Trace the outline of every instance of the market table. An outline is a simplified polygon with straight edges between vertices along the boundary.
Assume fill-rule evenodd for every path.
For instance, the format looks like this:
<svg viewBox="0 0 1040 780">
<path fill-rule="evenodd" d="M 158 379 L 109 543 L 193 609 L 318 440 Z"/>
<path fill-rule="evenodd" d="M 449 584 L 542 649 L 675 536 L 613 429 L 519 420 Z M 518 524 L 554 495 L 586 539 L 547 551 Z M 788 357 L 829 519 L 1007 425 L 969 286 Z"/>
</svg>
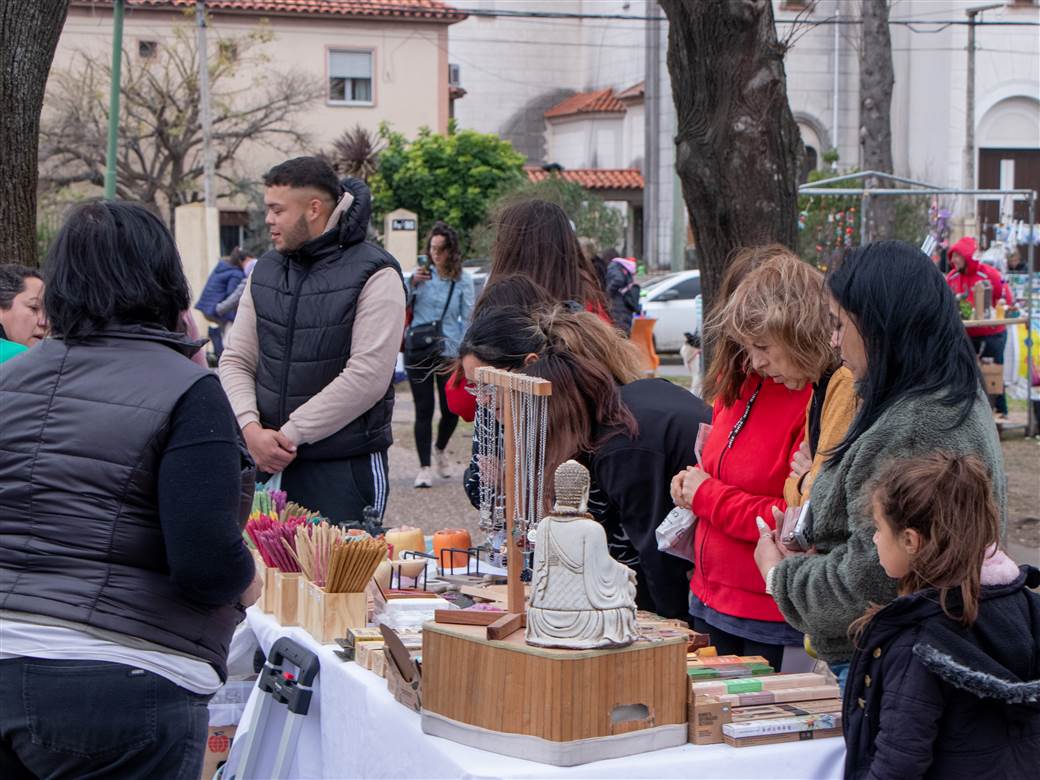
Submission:
<svg viewBox="0 0 1040 780">
<path fill-rule="evenodd" d="M 343 662 L 334 654 L 335 645 L 321 645 L 299 627 L 281 627 L 272 616 L 252 607 L 247 612 L 248 622 L 265 654 L 279 637 L 287 635 L 317 654 L 322 662 L 313 704 L 301 730 L 295 759 L 289 775 L 294 778 L 665 778 L 835 778 L 843 776 L 844 742 L 838 738 L 736 749 L 726 745 L 697 746 L 690 745 L 571 767 L 558 767 L 490 753 L 422 733 L 419 715 L 396 702 L 387 690 L 385 680 L 351 662 Z M 241 723 L 247 724 L 259 694 L 254 688 Z M 243 745 L 244 724 L 235 738 L 235 747 Z M 233 746 L 229 767 L 237 760 Z"/>
</svg>

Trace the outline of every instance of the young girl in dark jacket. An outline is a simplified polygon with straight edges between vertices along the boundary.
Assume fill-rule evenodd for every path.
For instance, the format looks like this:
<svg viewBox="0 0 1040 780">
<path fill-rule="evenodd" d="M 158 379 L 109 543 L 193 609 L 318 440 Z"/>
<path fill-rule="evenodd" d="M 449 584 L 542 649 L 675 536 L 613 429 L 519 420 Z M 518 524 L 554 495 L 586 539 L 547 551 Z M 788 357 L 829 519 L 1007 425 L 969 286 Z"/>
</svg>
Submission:
<svg viewBox="0 0 1040 780">
<path fill-rule="evenodd" d="M 851 627 L 857 648 L 851 662 L 843 707 L 846 748 L 845 777 L 909 780 L 916 778 L 1034 778 L 1040 765 L 1040 595 L 1028 589 L 1040 586 L 1040 571 L 1030 566 L 1017 567 L 998 547 L 999 517 L 986 467 L 976 456 L 937 452 L 918 459 L 897 461 L 881 476 L 873 493 L 874 539 L 881 565 L 890 578 L 898 579 L 900 596 L 883 608 L 873 607 Z"/>
</svg>

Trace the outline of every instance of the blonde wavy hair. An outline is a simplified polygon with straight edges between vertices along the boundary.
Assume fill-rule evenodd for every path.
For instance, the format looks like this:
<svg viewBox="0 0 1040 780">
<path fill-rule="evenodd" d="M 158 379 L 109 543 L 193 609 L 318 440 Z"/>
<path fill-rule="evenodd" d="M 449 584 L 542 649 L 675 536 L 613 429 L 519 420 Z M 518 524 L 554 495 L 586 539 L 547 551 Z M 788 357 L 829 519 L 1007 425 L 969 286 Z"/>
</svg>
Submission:
<svg viewBox="0 0 1040 780">
<path fill-rule="evenodd" d="M 764 339 L 774 342 L 787 353 L 792 363 L 814 382 L 837 364 L 837 356 L 830 344 L 831 326 L 824 291 L 824 276 L 784 246 L 771 245 L 742 251 L 735 257 L 723 286 L 723 292 L 729 294 L 714 309 L 705 326 L 706 336 L 714 341 L 715 353 L 705 381 L 705 398 L 711 402 L 719 399 L 727 406 L 736 401 L 743 383 L 752 371 L 744 344 Z"/>
</svg>

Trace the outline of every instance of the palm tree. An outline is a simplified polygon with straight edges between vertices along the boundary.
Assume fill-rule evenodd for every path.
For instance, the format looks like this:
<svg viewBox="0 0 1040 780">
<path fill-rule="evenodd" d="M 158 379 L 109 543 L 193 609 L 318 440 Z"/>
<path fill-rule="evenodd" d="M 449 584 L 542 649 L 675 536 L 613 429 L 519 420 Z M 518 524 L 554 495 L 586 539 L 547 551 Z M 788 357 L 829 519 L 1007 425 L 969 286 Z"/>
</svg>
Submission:
<svg viewBox="0 0 1040 780">
<path fill-rule="evenodd" d="M 332 144 L 331 149 L 320 151 L 319 156 L 327 160 L 339 174 L 359 178 L 366 181 L 378 170 L 379 156 L 385 147 L 385 142 L 370 131 L 358 124 L 342 133 Z"/>
</svg>

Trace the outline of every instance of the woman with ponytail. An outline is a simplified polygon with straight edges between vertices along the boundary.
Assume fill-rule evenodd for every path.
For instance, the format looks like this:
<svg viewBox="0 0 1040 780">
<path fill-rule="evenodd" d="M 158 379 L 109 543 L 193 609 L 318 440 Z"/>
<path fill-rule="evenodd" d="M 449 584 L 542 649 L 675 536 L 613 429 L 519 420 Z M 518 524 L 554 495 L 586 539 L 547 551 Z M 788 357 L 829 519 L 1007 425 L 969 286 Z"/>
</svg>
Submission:
<svg viewBox="0 0 1040 780">
<path fill-rule="evenodd" d="M 554 388 L 549 408 L 546 484 L 558 465 L 573 457 L 588 467 L 594 485 L 588 508 L 605 525 L 613 556 L 637 570 L 637 605 L 663 616 L 687 619 L 688 562 L 657 550 L 655 528 L 673 507 L 669 491 L 671 475 L 695 463 L 693 447 L 700 424 L 710 420 L 710 409 L 691 393 L 663 379 L 638 379 L 638 357 L 633 347 L 599 317 L 578 307 L 557 305 L 532 309 L 509 306 L 483 309 L 471 325 L 460 348 L 461 367 L 472 382 L 479 367 L 489 366 L 550 380 Z M 471 465 L 469 487 L 475 487 L 479 461 Z M 470 499 L 477 505 L 476 490 L 469 489 Z"/>
</svg>

